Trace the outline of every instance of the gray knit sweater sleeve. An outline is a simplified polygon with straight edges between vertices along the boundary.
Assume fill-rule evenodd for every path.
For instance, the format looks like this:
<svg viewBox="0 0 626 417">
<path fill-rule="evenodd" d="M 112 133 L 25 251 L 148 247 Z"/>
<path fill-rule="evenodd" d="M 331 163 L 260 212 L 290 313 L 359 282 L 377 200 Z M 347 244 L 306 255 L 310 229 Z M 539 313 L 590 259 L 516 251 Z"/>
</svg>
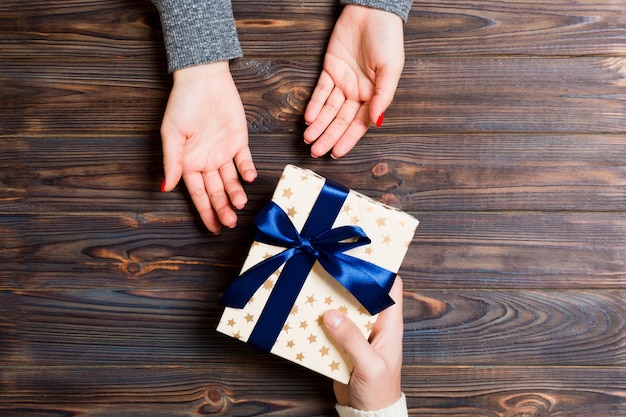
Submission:
<svg viewBox="0 0 626 417">
<path fill-rule="evenodd" d="M 230 0 L 151 0 L 157 8 L 160 16 L 168 62 L 168 69 L 171 72 L 185 67 L 242 57 L 242 52 L 239 42 Z"/>
<path fill-rule="evenodd" d="M 407 21 L 409 12 L 412 4 L 412 0 L 339 0 L 342 5 L 349 4 L 359 5 L 391 12 L 401 17 L 404 22 Z"/>
</svg>

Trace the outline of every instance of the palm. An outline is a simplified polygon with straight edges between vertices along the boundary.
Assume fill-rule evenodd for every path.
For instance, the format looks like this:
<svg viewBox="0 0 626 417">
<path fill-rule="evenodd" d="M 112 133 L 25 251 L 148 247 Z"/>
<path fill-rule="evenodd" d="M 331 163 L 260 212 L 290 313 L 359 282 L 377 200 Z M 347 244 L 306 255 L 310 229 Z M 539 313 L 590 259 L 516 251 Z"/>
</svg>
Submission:
<svg viewBox="0 0 626 417">
<path fill-rule="evenodd" d="M 358 141 L 391 103 L 398 83 L 404 62 L 402 22 L 399 17 L 390 13 L 358 6 L 346 6 L 335 26 L 327 49 L 322 72 L 305 113 L 305 119 L 309 125 L 304 134 L 304 138 L 307 143 L 314 143 L 311 150 L 314 156 L 320 156 L 332 149 L 332 157 L 339 157 L 348 152 Z"/>
<path fill-rule="evenodd" d="M 182 176 L 193 201 L 203 221 L 211 231 L 218 234 L 222 224 L 232 228 L 236 223 L 236 215 L 233 208 L 241 209 L 248 202 L 238 177 L 237 170 L 247 182 L 255 179 L 256 173 L 248 145 L 247 126 L 245 114 L 241 100 L 226 64 L 218 71 L 199 67 L 191 68 L 175 81 L 163 120 L 162 131 L 166 177 L 170 190 Z"/>
</svg>

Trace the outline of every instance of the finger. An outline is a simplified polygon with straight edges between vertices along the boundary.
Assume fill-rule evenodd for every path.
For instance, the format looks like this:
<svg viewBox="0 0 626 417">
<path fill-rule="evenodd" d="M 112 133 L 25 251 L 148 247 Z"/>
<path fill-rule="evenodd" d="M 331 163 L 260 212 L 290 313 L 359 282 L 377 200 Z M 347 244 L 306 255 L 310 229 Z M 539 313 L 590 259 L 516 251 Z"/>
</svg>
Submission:
<svg viewBox="0 0 626 417">
<path fill-rule="evenodd" d="M 236 215 L 230 203 L 229 197 L 225 190 L 225 186 L 219 170 L 212 170 L 203 173 L 204 182 L 210 203 L 217 216 L 220 223 L 227 227 L 232 228 L 236 226 Z M 225 165 L 230 165 L 234 171 L 234 164 L 230 162 Z"/>
<path fill-rule="evenodd" d="M 201 172 L 196 172 L 192 173 L 186 174 L 183 177 L 190 196 L 203 222 L 210 231 L 215 234 L 219 234 L 221 230 L 221 224 L 219 221 L 216 213 L 211 205 L 205 186 L 205 184 Z"/>
<path fill-rule="evenodd" d="M 352 321 L 337 310 L 330 310 L 323 315 L 323 321 L 331 338 L 337 342 L 339 346 L 345 350 L 350 357 L 356 369 L 365 369 L 372 363 L 377 360 L 377 356 L 361 331 Z"/>
<path fill-rule="evenodd" d="M 389 295 L 394 300 L 395 304 L 382 311 L 378 316 L 371 333 L 370 340 L 371 345 L 375 350 L 384 349 L 395 352 L 400 355 L 402 354 L 403 322 L 403 285 L 401 277 L 397 276 L 391 289 Z"/>
<path fill-rule="evenodd" d="M 376 74 L 374 95 L 370 102 L 370 119 L 372 123 L 376 123 L 380 116 L 385 112 L 392 102 L 401 76 L 402 68 L 393 68 L 389 66 L 385 66 L 380 68 Z"/>
<path fill-rule="evenodd" d="M 366 133 L 370 126 L 369 115 L 369 107 L 366 105 L 362 105 L 359 109 L 354 119 L 342 136 L 333 147 L 331 156 L 336 159 L 342 157 L 350 151 L 363 136 Z"/>
<path fill-rule="evenodd" d="M 246 146 L 236 154 L 234 158 L 235 163 L 238 171 L 242 177 L 246 182 L 252 182 L 257 178 L 257 173 L 252 157 L 250 149 L 248 146 Z"/>
<path fill-rule="evenodd" d="M 304 139 L 306 143 L 311 143 L 319 138 L 338 114 L 346 100 L 342 91 L 338 88 L 334 88 L 324 105 L 318 116 L 315 120 L 304 132 Z"/>
<path fill-rule="evenodd" d="M 235 165 L 232 163 L 228 163 L 219 169 L 219 173 L 225 190 L 232 205 L 233 206 L 240 210 L 244 208 L 247 201 L 247 197 L 240 182 Z"/>
<path fill-rule="evenodd" d="M 321 73 L 316 86 L 313 92 L 304 114 L 305 122 L 308 124 L 312 124 L 317 118 L 325 103 L 333 90 L 335 86 L 334 82 L 328 73 L 324 69 Z"/>
<path fill-rule="evenodd" d="M 183 152 L 185 139 L 177 134 L 170 132 L 168 128 L 165 125 L 161 127 L 162 145 L 163 156 L 164 176 L 164 182 L 162 186 L 162 191 L 170 191 L 174 189 L 180 180 L 183 170 Z"/>
<path fill-rule="evenodd" d="M 358 113 L 361 103 L 354 100 L 346 100 L 332 122 L 311 148 L 311 154 L 315 157 L 322 156 L 328 152 L 346 132 L 346 131 Z"/>
</svg>

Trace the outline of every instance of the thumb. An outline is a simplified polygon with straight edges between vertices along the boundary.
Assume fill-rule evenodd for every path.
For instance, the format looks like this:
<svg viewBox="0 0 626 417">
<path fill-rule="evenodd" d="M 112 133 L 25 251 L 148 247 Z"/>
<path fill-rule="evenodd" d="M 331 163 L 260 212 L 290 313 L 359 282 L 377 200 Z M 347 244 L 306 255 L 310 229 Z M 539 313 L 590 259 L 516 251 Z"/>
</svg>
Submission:
<svg viewBox="0 0 626 417">
<path fill-rule="evenodd" d="M 375 91 L 370 103 L 370 117 L 371 121 L 379 126 L 382 121 L 382 116 L 392 102 L 400 79 L 402 68 L 399 71 L 388 66 L 384 66 L 379 69 L 376 75 L 375 84 Z"/>
<path fill-rule="evenodd" d="M 165 177 L 161 189 L 163 191 L 170 191 L 174 189 L 180 180 L 183 170 L 183 151 L 185 139 L 183 138 L 178 138 L 163 129 L 161 129 L 163 156 L 164 175 Z"/>
<path fill-rule="evenodd" d="M 366 367 L 375 354 L 370 345 L 361 331 L 352 321 L 337 310 L 329 310 L 324 314 L 323 319 L 326 328 L 332 339 L 342 348 L 347 352 L 356 368 Z"/>
</svg>

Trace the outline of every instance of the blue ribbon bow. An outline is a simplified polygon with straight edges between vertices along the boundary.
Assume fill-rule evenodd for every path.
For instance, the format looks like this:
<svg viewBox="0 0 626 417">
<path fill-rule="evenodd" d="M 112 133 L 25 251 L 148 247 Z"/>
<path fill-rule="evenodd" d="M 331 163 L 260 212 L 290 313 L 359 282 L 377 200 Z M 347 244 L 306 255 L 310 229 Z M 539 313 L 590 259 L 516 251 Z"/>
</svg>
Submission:
<svg viewBox="0 0 626 417">
<path fill-rule="evenodd" d="M 359 226 L 342 226 L 331 230 L 332 225 L 349 191 L 338 184 L 327 181 L 322 189 L 300 234 L 285 212 L 272 200 L 262 209 L 255 219 L 258 230 L 256 241 L 286 248 L 284 251 L 253 266 L 238 277 L 225 292 L 220 301 L 222 305 L 235 308 L 243 308 L 257 290 L 281 265 L 285 265 L 248 341 L 250 343 L 268 351 L 272 348 L 293 305 L 316 259 L 326 271 L 337 280 L 372 314 L 376 314 L 395 303 L 388 294 L 395 278 L 394 273 L 369 262 L 344 254 L 348 250 L 372 242 Z"/>
</svg>

